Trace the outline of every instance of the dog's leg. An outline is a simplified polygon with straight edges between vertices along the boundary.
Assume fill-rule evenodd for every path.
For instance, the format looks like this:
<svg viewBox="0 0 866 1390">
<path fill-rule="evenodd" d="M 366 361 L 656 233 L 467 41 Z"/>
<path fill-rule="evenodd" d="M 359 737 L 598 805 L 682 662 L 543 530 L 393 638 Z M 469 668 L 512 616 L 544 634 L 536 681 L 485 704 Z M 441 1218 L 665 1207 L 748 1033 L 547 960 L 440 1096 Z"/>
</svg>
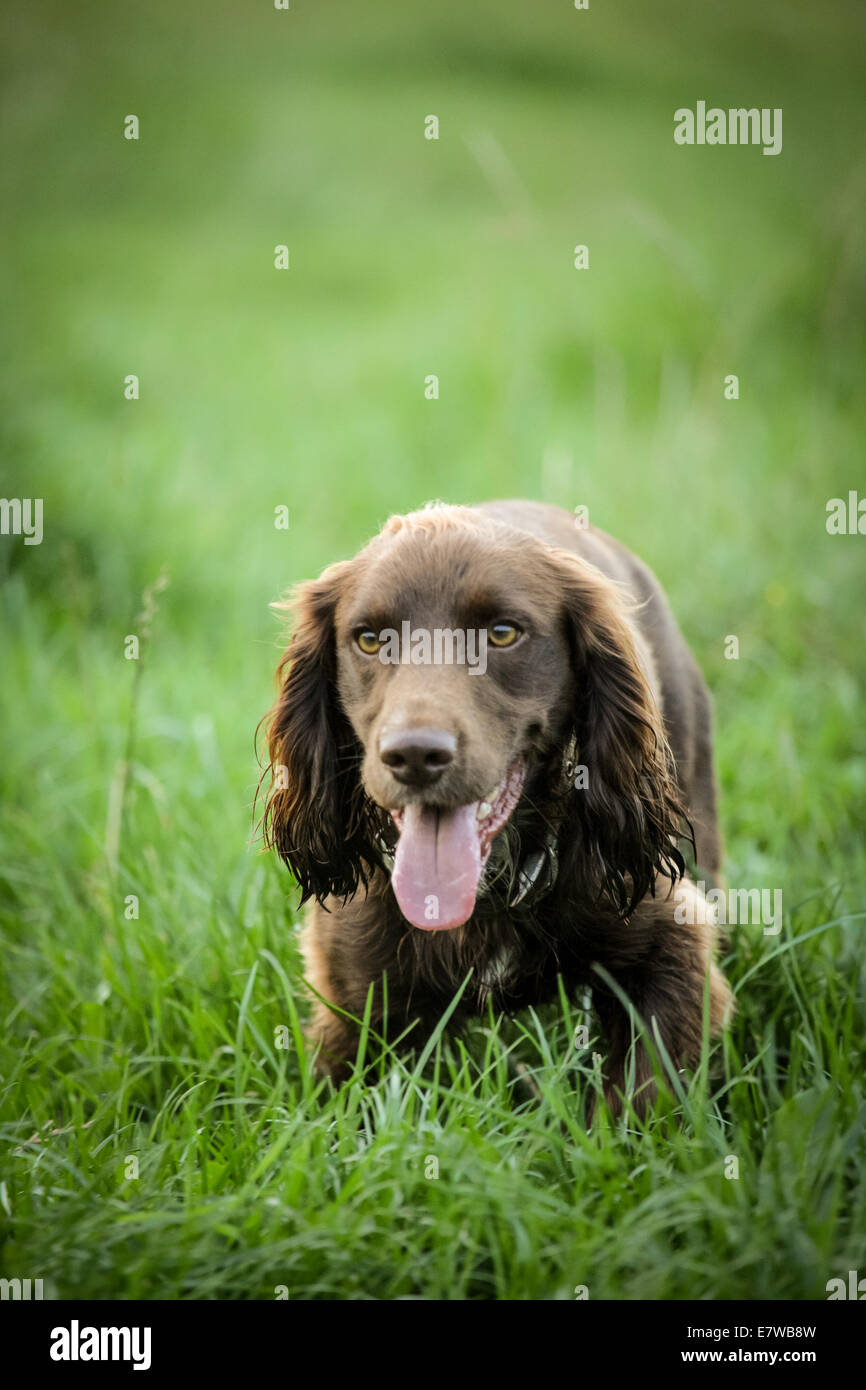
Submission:
<svg viewBox="0 0 866 1390">
<path fill-rule="evenodd" d="M 628 922 L 616 926 L 610 948 L 597 957 L 630 1000 L 651 1041 L 656 1047 L 656 1030 L 675 1069 L 694 1064 L 700 1056 L 703 1031 L 705 981 L 709 970 L 709 1026 L 711 1038 L 719 1034 L 734 1008 L 730 987 L 713 959 L 716 943 L 715 911 L 687 878 L 666 898 L 644 899 Z M 633 1028 L 628 1014 L 614 993 L 602 984 L 594 987 L 594 1000 L 607 1044 L 604 1092 L 612 1113 L 619 1113 L 622 1095 L 627 1095 L 639 1114 L 652 1102 L 656 1089 L 653 1066 L 645 1043 L 638 1037 L 632 1049 Z"/>
<path fill-rule="evenodd" d="M 338 1085 L 347 1078 L 351 1068 L 351 1061 L 357 1046 L 357 1039 L 351 1023 L 328 1005 L 333 1004 L 344 1007 L 338 997 L 341 992 L 334 978 L 328 951 L 330 933 L 327 913 L 317 904 L 312 904 L 300 936 L 300 946 L 304 961 L 306 979 L 314 991 L 312 1012 L 305 1034 L 308 1045 L 316 1054 L 316 1070 L 321 1074 L 329 1074 Z"/>
<path fill-rule="evenodd" d="M 309 911 L 300 939 L 307 979 L 316 995 L 305 1038 L 317 1054 L 316 1069 L 341 1085 L 351 1074 L 361 1032 L 357 1021 L 364 1017 L 371 991 L 370 1026 L 375 1035 L 393 1040 L 409 1031 L 401 1043 L 401 1052 L 412 1053 L 422 1047 L 448 1003 L 448 992 L 436 996 L 413 976 L 410 959 L 399 959 L 399 944 L 405 928 L 394 931 L 380 898 L 372 894 L 344 904 L 328 899 L 328 911 L 316 904 Z"/>
</svg>

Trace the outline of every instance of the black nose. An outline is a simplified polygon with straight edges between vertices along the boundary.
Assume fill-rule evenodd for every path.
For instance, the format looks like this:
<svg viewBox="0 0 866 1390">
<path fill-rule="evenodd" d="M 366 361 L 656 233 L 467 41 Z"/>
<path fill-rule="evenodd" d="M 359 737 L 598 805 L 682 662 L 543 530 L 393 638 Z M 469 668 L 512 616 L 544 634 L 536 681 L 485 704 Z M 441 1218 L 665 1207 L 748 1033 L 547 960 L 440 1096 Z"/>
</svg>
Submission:
<svg viewBox="0 0 866 1390">
<path fill-rule="evenodd" d="M 399 782 L 409 786 L 422 787 L 432 784 L 453 761 L 457 750 L 457 741 L 454 735 L 442 730 L 423 728 L 384 731 L 380 738 L 379 749 L 381 760 Z"/>
</svg>

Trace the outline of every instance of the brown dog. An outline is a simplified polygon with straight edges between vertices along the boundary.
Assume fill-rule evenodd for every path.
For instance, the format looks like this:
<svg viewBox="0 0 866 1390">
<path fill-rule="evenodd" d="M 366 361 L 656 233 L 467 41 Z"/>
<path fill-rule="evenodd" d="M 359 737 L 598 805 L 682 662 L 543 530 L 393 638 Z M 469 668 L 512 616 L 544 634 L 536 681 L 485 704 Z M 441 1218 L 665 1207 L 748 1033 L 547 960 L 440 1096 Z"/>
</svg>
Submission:
<svg viewBox="0 0 866 1390">
<path fill-rule="evenodd" d="M 296 592 L 296 629 L 278 670 L 282 686 L 269 723 L 271 786 L 264 814 L 265 837 L 296 874 L 303 900 L 316 899 L 302 937 L 309 981 L 324 1001 L 315 1005 L 310 1037 L 335 1079 L 346 1076 L 356 1045 L 357 1026 L 327 1003 L 358 1018 L 373 985 L 373 1028 L 423 1043 L 471 969 L 454 1022 L 494 1005 L 507 1013 L 555 999 L 560 976 L 569 994 L 589 985 L 606 1042 L 605 1092 L 615 1110 L 630 1074 L 639 1107 L 654 1094 L 651 1058 L 639 1041 L 626 1068 L 634 1027 L 609 979 L 614 980 L 678 1069 L 699 1057 L 707 973 L 711 1032 L 720 1031 L 731 993 L 713 961 L 715 932 L 711 910 L 676 911 L 686 894 L 698 895 L 677 845 L 692 827 L 697 863 L 711 877 L 720 866 L 709 695 L 655 577 L 625 547 L 556 508 L 528 502 L 499 502 L 471 508 L 438 505 L 392 520 L 354 559 L 334 565 Z"/>
</svg>

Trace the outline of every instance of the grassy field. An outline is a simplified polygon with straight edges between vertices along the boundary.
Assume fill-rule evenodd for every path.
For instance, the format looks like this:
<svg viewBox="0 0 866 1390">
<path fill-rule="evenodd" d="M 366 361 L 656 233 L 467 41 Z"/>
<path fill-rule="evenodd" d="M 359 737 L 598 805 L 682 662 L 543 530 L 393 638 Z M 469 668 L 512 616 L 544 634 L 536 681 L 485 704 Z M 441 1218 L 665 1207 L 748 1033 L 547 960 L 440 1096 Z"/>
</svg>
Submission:
<svg viewBox="0 0 866 1390">
<path fill-rule="evenodd" d="M 826 501 L 865 484 L 866 291 L 863 12 L 843 2 L 591 5 L 307 3 L 76 5 L 14 1 L 3 11 L 3 316 L 11 346 L 0 385 L 1 495 L 44 499 L 44 542 L 0 536 L 2 619 L 0 874 L 3 1276 L 44 1278 L 47 1296 L 268 1299 L 492 1299 L 651 1298 L 824 1298 L 827 1279 L 866 1266 L 866 924 L 865 537 L 826 533 Z M 333 1092 L 313 1076 L 299 1036 L 305 1013 L 291 880 L 253 840 L 254 728 L 271 700 L 280 629 L 268 605 L 287 585 L 354 551 L 389 515 L 435 497 L 461 502 L 512 494 L 579 506 L 654 566 L 714 691 L 729 881 L 784 891 L 783 932 L 734 928 L 726 966 L 740 1009 L 728 1038 L 644 1123 L 580 1125 L 593 1051 L 572 1046 L 580 1001 L 504 1024 L 491 1018 L 414 1070 L 368 1040 L 381 1080 Z M 672 112 L 696 103 L 784 108 L 784 149 L 677 147 Z M 508 1056 L 534 1073 L 541 1100 L 514 1095 Z M 274 246 L 290 246 L 290 270 L 274 269 Z M 122 138 L 127 114 L 140 117 L 139 141 Z M 573 269 L 575 244 L 589 246 L 589 270 Z M 440 118 L 439 141 L 423 138 L 428 114 Z M 140 377 L 140 399 L 124 399 L 127 375 Z M 140 637 L 139 660 L 124 659 L 127 635 Z"/>
</svg>

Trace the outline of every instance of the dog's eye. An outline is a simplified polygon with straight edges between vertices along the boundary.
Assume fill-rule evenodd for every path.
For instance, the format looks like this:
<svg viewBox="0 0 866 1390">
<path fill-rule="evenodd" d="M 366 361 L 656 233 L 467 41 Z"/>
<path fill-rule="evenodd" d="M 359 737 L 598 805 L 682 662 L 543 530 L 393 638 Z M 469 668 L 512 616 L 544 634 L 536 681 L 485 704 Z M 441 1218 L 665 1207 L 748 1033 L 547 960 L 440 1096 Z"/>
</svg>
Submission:
<svg viewBox="0 0 866 1390">
<path fill-rule="evenodd" d="M 521 629 L 512 623 L 504 622 L 497 622 L 488 628 L 488 636 L 493 645 L 501 648 L 513 645 L 521 634 Z"/>
<path fill-rule="evenodd" d="M 375 655 L 378 651 L 381 645 L 378 637 L 376 633 L 369 629 L 362 629 L 355 634 L 357 644 L 363 653 L 370 655 Z"/>
</svg>

